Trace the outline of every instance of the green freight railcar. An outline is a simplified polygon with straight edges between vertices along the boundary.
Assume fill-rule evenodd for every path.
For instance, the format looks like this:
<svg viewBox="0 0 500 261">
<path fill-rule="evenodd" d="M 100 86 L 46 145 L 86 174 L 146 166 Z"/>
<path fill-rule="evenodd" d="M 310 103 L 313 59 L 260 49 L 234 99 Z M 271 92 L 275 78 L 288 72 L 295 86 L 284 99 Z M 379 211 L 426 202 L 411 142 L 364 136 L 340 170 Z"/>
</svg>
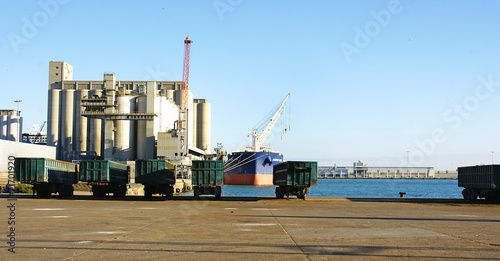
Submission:
<svg viewBox="0 0 500 261">
<path fill-rule="evenodd" d="M 73 194 L 73 184 L 78 183 L 78 164 L 71 163 L 52 159 L 42 158 L 27 158 L 19 157 L 14 160 L 16 181 L 28 184 L 32 184 L 38 197 L 44 198 L 49 197 L 53 193 L 58 193 L 61 197 L 72 196 Z"/>
<path fill-rule="evenodd" d="M 317 162 L 305 161 L 288 161 L 273 166 L 273 184 L 278 186 L 276 189 L 276 198 L 281 199 L 286 195 L 287 199 L 291 195 L 295 195 L 299 198 L 304 199 L 309 192 L 310 186 L 317 185 Z"/>
<path fill-rule="evenodd" d="M 144 185 L 144 192 L 145 198 L 151 198 L 155 194 L 159 194 L 165 196 L 169 198 L 173 196 L 174 188 L 173 186 L 176 182 L 177 166 L 168 161 L 164 160 L 148 159 L 143 159 L 141 160 L 136 160 L 135 178 L 135 182 L 139 183 Z"/>
<path fill-rule="evenodd" d="M 129 167 L 125 164 L 118 163 L 113 161 L 105 160 L 81 160 L 80 164 L 79 181 L 84 182 L 92 186 L 93 198 L 99 198 L 104 197 L 112 192 L 115 197 L 122 197 L 126 196 L 127 186 L 129 182 Z"/>
<path fill-rule="evenodd" d="M 192 182 L 194 194 L 194 199 L 198 199 L 200 195 L 207 194 L 215 195 L 215 199 L 220 199 L 221 195 L 221 185 L 223 185 L 223 161 L 219 160 L 214 161 L 192 161 L 192 165 L 191 169 L 192 175 Z"/>
<path fill-rule="evenodd" d="M 475 166 L 458 167 L 458 186 L 464 188 L 462 194 L 465 200 L 472 201 L 477 200 L 478 198 L 484 198 L 489 201 L 500 201 L 500 165 L 481 165 Z"/>
</svg>

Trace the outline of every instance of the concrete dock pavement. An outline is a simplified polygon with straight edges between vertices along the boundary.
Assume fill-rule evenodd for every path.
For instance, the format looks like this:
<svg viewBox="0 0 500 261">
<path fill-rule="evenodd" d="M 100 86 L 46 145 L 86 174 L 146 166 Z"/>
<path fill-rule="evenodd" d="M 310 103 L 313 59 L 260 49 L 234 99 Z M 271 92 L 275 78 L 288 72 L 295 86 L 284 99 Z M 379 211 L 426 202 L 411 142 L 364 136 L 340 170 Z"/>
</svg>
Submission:
<svg viewBox="0 0 500 261">
<path fill-rule="evenodd" d="M 77 195 L 69 199 L 52 198 L 40 199 L 21 194 L 14 200 L 9 200 L 5 194 L 0 197 L 2 205 L 0 213 L 0 231 L 5 235 L 9 234 L 9 204 L 15 203 L 15 253 L 9 252 L 8 237 L 4 236 L 0 251 L 0 260 L 159 260 L 246 260 L 250 259 L 269 260 L 403 260 L 407 259 L 500 260 L 500 204 L 469 204 L 460 199 L 362 198 L 316 198 L 280 200 L 270 197 L 224 197 L 219 201 L 209 197 L 196 201 L 186 196 L 174 196 L 172 200 L 154 199 L 146 202 L 140 196 L 128 196 L 122 199 L 109 198 L 95 200 L 89 195 Z"/>
</svg>

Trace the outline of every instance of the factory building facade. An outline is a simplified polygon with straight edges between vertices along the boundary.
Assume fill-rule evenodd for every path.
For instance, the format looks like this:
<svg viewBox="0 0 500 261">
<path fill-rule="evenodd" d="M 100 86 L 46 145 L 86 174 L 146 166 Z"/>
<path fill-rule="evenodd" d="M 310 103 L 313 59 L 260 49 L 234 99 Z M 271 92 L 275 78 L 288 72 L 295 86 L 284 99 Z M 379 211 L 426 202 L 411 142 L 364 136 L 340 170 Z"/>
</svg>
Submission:
<svg viewBox="0 0 500 261">
<path fill-rule="evenodd" d="M 65 62 L 50 61 L 49 68 L 48 112 L 47 121 L 47 145 L 56 147 L 57 159 L 68 161 L 74 159 L 79 159 L 84 156 L 92 156 L 119 161 L 125 161 L 139 159 L 151 159 L 161 156 L 178 156 L 178 146 L 160 146 L 159 135 L 161 140 L 169 139 L 176 141 L 183 81 L 117 81 L 114 74 L 104 74 L 103 81 L 73 81 L 73 67 Z M 190 151 L 200 154 L 209 153 L 211 146 L 211 106 L 206 99 L 193 99 L 193 94 L 188 92 L 188 147 Z"/>
</svg>

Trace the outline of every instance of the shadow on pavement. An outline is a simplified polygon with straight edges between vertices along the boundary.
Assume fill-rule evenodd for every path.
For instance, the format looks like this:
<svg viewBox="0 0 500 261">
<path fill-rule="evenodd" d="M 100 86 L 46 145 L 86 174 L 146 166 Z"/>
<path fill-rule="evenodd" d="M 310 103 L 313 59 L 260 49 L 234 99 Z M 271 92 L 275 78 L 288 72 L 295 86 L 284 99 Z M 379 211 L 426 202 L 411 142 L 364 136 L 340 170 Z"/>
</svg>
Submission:
<svg viewBox="0 0 500 261">
<path fill-rule="evenodd" d="M 201 196 L 198 201 L 253 201 L 254 202 L 263 200 L 276 201 L 281 201 L 285 202 L 290 201 L 298 201 L 303 202 L 314 201 L 347 200 L 353 202 L 373 202 L 396 203 L 420 203 L 443 204 L 466 204 L 481 205 L 485 204 L 489 205 L 494 204 L 498 205 L 500 202 L 489 202 L 485 200 L 477 200 L 472 202 L 459 198 L 383 198 L 349 197 L 345 198 L 341 197 L 309 197 L 305 200 L 298 199 L 295 197 L 291 197 L 288 199 L 277 199 L 271 196 L 266 197 L 244 196 L 224 196 L 219 200 L 212 196 Z M 60 197 L 54 194 L 48 199 L 67 200 L 83 200 L 116 201 L 191 201 L 195 202 L 192 195 L 175 195 L 171 198 L 156 196 L 150 199 L 144 199 L 144 196 L 130 195 L 121 198 L 112 196 L 108 196 L 103 198 L 95 198 L 91 195 L 75 195 L 71 197 Z M 13 198 L 24 199 L 39 199 L 38 197 L 34 197 L 30 194 L 24 194 L 16 193 Z M 0 194 L 0 198 L 12 198 L 9 194 L 5 193 Z"/>
</svg>

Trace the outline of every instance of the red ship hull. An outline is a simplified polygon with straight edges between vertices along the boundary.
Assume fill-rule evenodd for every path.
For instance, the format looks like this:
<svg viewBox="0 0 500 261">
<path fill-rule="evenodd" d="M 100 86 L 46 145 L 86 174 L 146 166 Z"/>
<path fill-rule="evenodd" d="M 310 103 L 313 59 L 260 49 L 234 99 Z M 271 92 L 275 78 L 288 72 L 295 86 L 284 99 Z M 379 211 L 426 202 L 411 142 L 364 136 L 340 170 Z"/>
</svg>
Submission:
<svg viewBox="0 0 500 261">
<path fill-rule="evenodd" d="M 273 175 L 271 174 L 224 174 L 224 184 L 227 185 L 244 185 L 265 186 L 273 186 Z"/>
</svg>

